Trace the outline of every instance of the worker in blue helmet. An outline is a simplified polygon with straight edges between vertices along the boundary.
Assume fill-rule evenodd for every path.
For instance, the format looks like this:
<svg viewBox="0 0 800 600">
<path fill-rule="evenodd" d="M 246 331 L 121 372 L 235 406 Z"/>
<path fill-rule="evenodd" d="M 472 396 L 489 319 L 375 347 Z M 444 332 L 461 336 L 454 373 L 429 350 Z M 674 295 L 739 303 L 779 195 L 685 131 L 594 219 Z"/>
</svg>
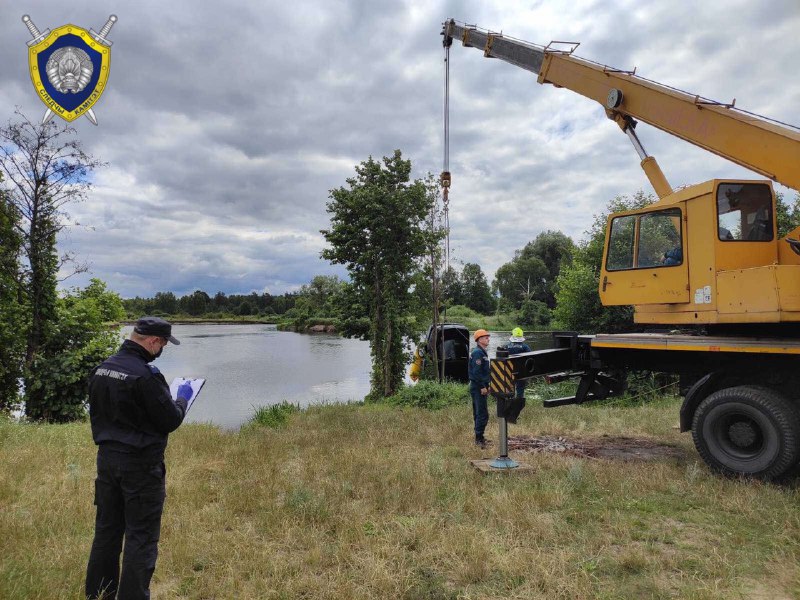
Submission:
<svg viewBox="0 0 800 600">
<path fill-rule="evenodd" d="M 519 380 L 516 384 L 516 390 L 515 397 L 506 411 L 506 420 L 510 423 L 516 423 L 518 417 L 525 404 L 525 396 L 524 394 L 526 382 Z M 509 342 L 506 347 L 508 351 L 509 356 L 532 351 L 530 347 L 526 344 L 523 330 L 519 327 L 514 327 L 509 338 Z"/>
</svg>

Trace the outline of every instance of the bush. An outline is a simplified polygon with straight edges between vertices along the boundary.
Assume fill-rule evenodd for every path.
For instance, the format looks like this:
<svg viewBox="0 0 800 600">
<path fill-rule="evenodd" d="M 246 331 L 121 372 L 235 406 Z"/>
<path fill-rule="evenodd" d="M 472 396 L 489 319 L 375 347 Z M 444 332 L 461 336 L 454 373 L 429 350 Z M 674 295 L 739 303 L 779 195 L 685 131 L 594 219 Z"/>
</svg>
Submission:
<svg viewBox="0 0 800 600">
<path fill-rule="evenodd" d="M 537 300 L 527 300 L 523 302 L 520 314 L 520 324 L 537 329 L 545 328 L 550 324 L 552 317 L 552 313 L 545 303 Z"/>
<path fill-rule="evenodd" d="M 409 406 L 436 410 L 451 406 L 469 404 L 469 393 L 467 384 L 448 382 L 440 384 L 433 381 L 420 380 L 416 385 L 403 387 L 395 394 L 386 398 L 386 403 L 396 406 Z"/>
<path fill-rule="evenodd" d="M 558 329 L 572 330 L 584 333 L 614 333 L 633 330 L 633 309 L 629 306 L 611 306 L 605 307 L 601 304 L 598 291 L 599 277 L 593 268 L 577 260 L 574 264 L 564 268 L 558 278 L 559 293 L 553 315 Z"/>
<path fill-rule="evenodd" d="M 447 308 L 447 319 L 451 321 L 454 320 L 472 318 L 478 318 L 482 316 L 481 314 L 470 308 L 464 305 L 455 305 Z"/>
<path fill-rule="evenodd" d="M 679 395 L 679 381 L 677 376 L 672 374 L 649 371 L 632 371 L 627 374 L 627 378 L 625 391 L 620 397 L 612 397 L 600 402 L 622 407 L 640 406 L 645 403 L 657 401 Z"/>
<path fill-rule="evenodd" d="M 335 318 L 314 317 L 307 320 L 306 326 L 321 325 L 329 326 L 331 325 L 336 326 L 339 320 Z"/>
<path fill-rule="evenodd" d="M 254 425 L 268 427 L 274 429 L 284 426 L 288 421 L 290 416 L 301 411 L 299 405 L 284 401 L 278 404 L 269 406 L 264 406 L 256 408 L 254 415 L 249 422 Z"/>
<path fill-rule="evenodd" d="M 297 330 L 299 331 L 305 328 L 311 316 L 307 309 L 296 306 L 288 310 L 283 314 L 283 318 Z"/>
<path fill-rule="evenodd" d="M 511 331 L 511 329 L 520 325 L 520 317 L 518 312 L 514 311 L 509 313 L 499 313 L 495 315 L 485 317 L 481 325 L 485 328 L 491 331 Z"/>
<path fill-rule="evenodd" d="M 226 313 L 219 311 L 214 312 L 208 312 L 203 314 L 202 317 L 203 319 L 218 320 L 222 320 L 230 317 L 230 315 Z"/>
<path fill-rule="evenodd" d="M 91 284 L 82 290 L 76 289 L 70 291 L 57 301 L 56 318 L 50 322 L 51 336 L 43 345 L 29 367 L 26 392 L 26 416 L 31 419 L 62 423 L 85 418 L 89 376 L 92 369 L 117 350 L 121 337 L 117 327 L 106 324 L 124 319 L 124 310 L 118 295 L 107 291 L 103 282 L 93 279 Z"/>
</svg>

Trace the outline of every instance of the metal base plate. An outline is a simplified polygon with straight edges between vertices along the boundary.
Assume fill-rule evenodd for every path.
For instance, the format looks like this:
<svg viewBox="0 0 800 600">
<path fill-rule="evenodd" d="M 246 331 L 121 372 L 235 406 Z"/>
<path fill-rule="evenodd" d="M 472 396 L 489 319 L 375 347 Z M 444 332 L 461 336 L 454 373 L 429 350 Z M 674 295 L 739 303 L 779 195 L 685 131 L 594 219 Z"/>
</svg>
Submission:
<svg viewBox="0 0 800 600">
<path fill-rule="evenodd" d="M 516 468 L 520 465 L 517 462 L 507 456 L 502 457 L 498 457 L 490 463 L 490 467 L 498 469 L 511 469 Z"/>
<path fill-rule="evenodd" d="M 524 463 L 518 463 L 512 460 L 517 466 L 513 468 L 504 467 L 500 469 L 491 465 L 498 459 L 489 458 L 491 459 L 485 459 L 471 460 L 470 463 L 478 470 L 484 473 L 496 472 L 519 473 L 530 473 L 535 472 L 534 468 Z"/>
</svg>

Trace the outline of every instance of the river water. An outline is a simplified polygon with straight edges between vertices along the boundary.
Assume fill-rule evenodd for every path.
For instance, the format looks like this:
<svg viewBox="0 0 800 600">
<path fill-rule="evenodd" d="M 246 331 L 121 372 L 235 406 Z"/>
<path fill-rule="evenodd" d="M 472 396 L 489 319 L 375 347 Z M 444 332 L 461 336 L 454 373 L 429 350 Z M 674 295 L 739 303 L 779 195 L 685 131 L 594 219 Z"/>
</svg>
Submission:
<svg viewBox="0 0 800 600">
<path fill-rule="evenodd" d="M 199 325 L 173 325 L 173 335 L 182 342 L 179 346 L 168 345 L 161 356 L 153 364 L 159 368 L 169 382 L 177 376 L 206 378 L 206 383 L 187 416 L 187 422 L 209 422 L 230 429 L 238 428 L 252 417 L 256 408 L 286 401 L 303 406 L 314 404 L 361 401 L 369 391 L 371 360 L 368 342 L 329 334 L 302 334 L 280 331 L 273 325 L 247 324 Z M 488 354 L 493 357 L 496 346 L 506 343 L 508 333 L 492 335 Z M 537 347 L 545 346 L 550 334 L 534 334 L 531 345 Z M 127 337 L 132 327 L 124 327 L 122 333 Z"/>
<path fill-rule="evenodd" d="M 369 392 L 370 354 L 367 342 L 325 334 L 302 334 L 280 331 L 273 325 L 246 324 L 240 325 L 199 325 L 173 325 L 173 335 L 181 341 L 180 346 L 169 345 L 153 364 L 159 368 L 169 382 L 175 377 L 202 377 L 207 381 L 187 416 L 187 422 L 210 422 L 226 428 L 237 428 L 252 417 L 256 408 L 286 401 L 302 406 L 324 403 L 359 401 Z M 122 330 L 127 335 L 132 328 L 128 327 Z"/>
</svg>

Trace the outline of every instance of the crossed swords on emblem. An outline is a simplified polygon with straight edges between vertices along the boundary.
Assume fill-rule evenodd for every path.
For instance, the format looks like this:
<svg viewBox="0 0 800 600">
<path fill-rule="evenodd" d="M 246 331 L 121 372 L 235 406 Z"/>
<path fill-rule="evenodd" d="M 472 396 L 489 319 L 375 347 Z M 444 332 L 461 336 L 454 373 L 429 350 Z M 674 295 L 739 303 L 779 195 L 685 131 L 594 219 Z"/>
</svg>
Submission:
<svg viewBox="0 0 800 600">
<path fill-rule="evenodd" d="M 98 33 L 90 28 L 89 33 L 96 42 L 110 48 L 113 43 L 106 37 L 117 20 L 117 16 L 112 14 Z M 22 20 L 28 29 L 33 39 L 27 42 L 28 47 L 36 45 L 46 38 L 50 33 L 50 28 L 41 33 L 28 14 L 22 16 Z M 99 124 L 92 108 L 88 108 L 85 115 L 94 125 Z M 45 113 L 40 124 L 45 124 L 53 118 L 54 114 L 52 110 L 48 108 Z"/>
</svg>

